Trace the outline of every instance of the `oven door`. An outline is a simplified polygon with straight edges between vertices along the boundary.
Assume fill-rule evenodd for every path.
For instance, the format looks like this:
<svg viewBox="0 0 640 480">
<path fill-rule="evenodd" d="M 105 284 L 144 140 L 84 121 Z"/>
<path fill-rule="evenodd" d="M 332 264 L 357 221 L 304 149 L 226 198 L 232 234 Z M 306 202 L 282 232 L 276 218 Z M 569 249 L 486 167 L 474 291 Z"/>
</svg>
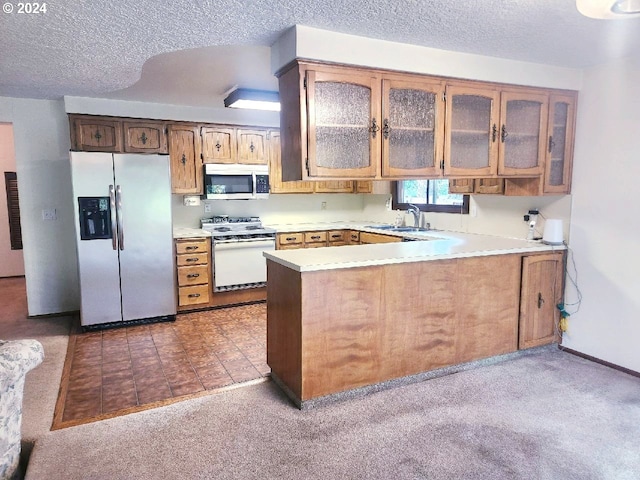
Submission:
<svg viewBox="0 0 640 480">
<path fill-rule="evenodd" d="M 267 279 L 266 262 L 262 252 L 275 250 L 275 238 L 241 239 L 213 241 L 214 259 L 213 263 L 214 271 L 214 288 L 219 291 L 235 288 L 251 288 L 264 285 Z"/>
</svg>

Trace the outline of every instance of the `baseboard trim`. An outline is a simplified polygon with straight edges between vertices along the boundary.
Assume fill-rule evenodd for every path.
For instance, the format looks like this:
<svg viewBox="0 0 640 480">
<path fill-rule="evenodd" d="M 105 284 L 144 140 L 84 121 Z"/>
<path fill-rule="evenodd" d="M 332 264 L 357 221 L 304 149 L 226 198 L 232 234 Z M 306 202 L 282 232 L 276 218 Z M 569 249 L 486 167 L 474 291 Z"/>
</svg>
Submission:
<svg viewBox="0 0 640 480">
<path fill-rule="evenodd" d="M 588 360 L 608 367 L 636 377 L 640 378 L 640 372 L 635 371 L 592 356 L 563 346 L 558 344 L 558 348 L 563 351 L 571 354 Z"/>
</svg>

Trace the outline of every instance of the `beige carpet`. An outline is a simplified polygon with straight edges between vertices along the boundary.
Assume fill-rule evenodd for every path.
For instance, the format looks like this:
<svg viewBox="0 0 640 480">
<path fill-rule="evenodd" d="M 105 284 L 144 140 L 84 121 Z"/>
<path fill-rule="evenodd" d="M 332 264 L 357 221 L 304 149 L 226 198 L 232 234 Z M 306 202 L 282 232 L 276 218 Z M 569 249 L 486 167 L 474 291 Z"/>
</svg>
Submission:
<svg viewBox="0 0 640 480">
<path fill-rule="evenodd" d="M 36 440 L 50 431 L 67 348 L 70 330 L 73 318 L 69 316 L 29 319 L 27 313 L 25 282 L 24 277 L 0 278 L 0 338 L 9 340 L 31 338 L 40 341 L 43 345 L 45 354 L 43 363 L 27 374 L 24 393 L 22 427 L 22 462 L 24 467 Z"/>
<path fill-rule="evenodd" d="M 295 410 L 272 382 L 170 405 L 166 407 L 48 433 L 36 443 L 26 479 L 287 479 L 543 479 L 610 480 L 639 479 L 640 465 L 640 379 L 553 349 L 511 360 L 306 411 Z"/>
</svg>

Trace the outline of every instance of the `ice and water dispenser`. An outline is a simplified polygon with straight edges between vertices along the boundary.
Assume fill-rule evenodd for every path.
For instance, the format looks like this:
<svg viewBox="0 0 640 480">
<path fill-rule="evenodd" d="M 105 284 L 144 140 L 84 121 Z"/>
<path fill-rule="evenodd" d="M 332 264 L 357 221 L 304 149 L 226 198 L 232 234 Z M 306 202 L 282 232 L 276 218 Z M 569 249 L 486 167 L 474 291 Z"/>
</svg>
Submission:
<svg viewBox="0 0 640 480">
<path fill-rule="evenodd" d="M 108 239 L 112 239 L 110 197 L 78 197 L 80 232 L 80 240 Z"/>
</svg>

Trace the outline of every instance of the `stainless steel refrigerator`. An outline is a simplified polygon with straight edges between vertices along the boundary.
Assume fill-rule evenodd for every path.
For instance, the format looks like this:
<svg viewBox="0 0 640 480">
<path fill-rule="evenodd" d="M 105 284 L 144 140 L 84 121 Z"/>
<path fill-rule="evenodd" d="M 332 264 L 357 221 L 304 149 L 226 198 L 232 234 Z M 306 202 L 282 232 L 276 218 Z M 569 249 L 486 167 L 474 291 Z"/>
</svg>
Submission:
<svg viewBox="0 0 640 480">
<path fill-rule="evenodd" d="M 164 155 L 117 154 L 93 152 L 70 152 L 81 301 L 81 324 L 86 329 L 120 325 L 124 322 L 175 319 L 176 309 L 171 203 L 171 187 L 169 157 Z"/>
</svg>

